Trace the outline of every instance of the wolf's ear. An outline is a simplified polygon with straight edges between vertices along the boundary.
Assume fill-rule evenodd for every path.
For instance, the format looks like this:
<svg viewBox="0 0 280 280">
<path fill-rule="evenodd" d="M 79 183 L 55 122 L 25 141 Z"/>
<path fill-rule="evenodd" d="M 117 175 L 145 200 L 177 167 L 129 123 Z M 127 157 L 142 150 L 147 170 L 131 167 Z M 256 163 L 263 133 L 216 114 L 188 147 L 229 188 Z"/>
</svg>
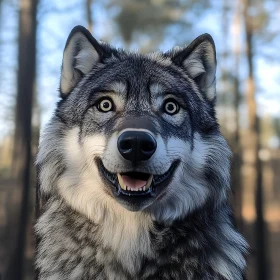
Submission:
<svg viewBox="0 0 280 280">
<path fill-rule="evenodd" d="M 215 99 L 216 87 L 215 81 L 216 69 L 216 56 L 215 45 L 211 35 L 207 34 L 203 34 L 197 38 L 188 46 L 184 49 L 180 51 L 172 59 L 174 63 L 182 67 L 187 73 L 196 83 L 201 91 L 208 100 L 212 101 Z"/>
<path fill-rule="evenodd" d="M 96 41 L 88 30 L 82 26 L 75 26 L 72 30 L 68 37 L 64 51 L 63 58 L 61 73 L 60 85 L 60 89 L 61 97 L 66 97 L 77 84 L 85 74 L 89 73 L 93 66 L 99 62 L 104 54 L 104 51 L 101 45 Z"/>
</svg>

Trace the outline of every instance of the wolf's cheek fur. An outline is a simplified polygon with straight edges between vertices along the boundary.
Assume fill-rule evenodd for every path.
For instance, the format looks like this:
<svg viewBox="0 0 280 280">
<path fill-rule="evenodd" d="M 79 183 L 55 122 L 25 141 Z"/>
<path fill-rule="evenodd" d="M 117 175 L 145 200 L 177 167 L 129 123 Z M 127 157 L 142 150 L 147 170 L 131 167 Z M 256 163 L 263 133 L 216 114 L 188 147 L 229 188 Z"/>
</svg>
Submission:
<svg viewBox="0 0 280 280">
<path fill-rule="evenodd" d="M 103 215 L 102 210 L 108 201 L 113 200 L 105 192 L 102 188 L 103 184 L 96 166 L 94 162 L 94 155 L 98 156 L 103 151 L 104 147 L 103 139 L 101 136 L 95 137 L 94 145 L 90 145 L 85 141 L 85 145 L 87 149 L 83 148 L 83 145 L 80 145 L 78 136 L 79 132 L 79 128 L 74 128 L 67 133 L 67 135 L 64 139 L 64 159 L 66 163 L 66 171 L 59 177 L 57 184 L 58 191 L 61 195 L 73 208 L 82 213 L 92 220 L 99 220 Z M 94 149 L 94 154 L 90 152 Z"/>
<path fill-rule="evenodd" d="M 230 151 L 223 137 L 218 136 L 205 140 L 198 133 L 194 133 L 193 148 L 190 143 L 177 138 L 169 139 L 168 144 L 168 156 L 171 160 L 180 158 L 181 163 L 166 191 L 166 195 L 162 199 L 151 205 L 151 210 L 156 220 L 165 221 L 170 221 L 183 216 L 189 213 L 198 207 L 202 207 L 211 194 L 218 194 L 215 198 L 217 204 L 221 203 L 226 197 L 226 193 L 229 187 L 229 159 L 225 160 L 224 155 L 230 155 Z M 223 183 L 224 189 L 214 185 L 210 186 L 205 170 L 210 170 L 213 177 L 218 176 L 218 180 Z"/>
</svg>

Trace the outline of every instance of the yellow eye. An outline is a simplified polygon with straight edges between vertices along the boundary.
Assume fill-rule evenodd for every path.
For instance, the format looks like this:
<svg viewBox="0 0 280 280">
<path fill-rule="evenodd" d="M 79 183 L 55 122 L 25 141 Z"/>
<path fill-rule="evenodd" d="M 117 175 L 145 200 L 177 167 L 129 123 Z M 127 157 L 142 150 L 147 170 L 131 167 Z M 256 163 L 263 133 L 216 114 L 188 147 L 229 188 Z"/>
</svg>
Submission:
<svg viewBox="0 0 280 280">
<path fill-rule="evenodd" d="M 172 99 L 168 99 L 164 104 L 164 109 L 165 113 L 170 114 L 168 115 L 173 115 L 179 112 L 180 108 L 180 107 L 176 101 Z"/>
<path fill-rule="evenodd" d="M 98 110 L 105 113 L 113 110 L 113 104 L 112 100 L 108 98 L 105 98 L 100 101 L 99 102 L 97 105 Z"/>
</svg>

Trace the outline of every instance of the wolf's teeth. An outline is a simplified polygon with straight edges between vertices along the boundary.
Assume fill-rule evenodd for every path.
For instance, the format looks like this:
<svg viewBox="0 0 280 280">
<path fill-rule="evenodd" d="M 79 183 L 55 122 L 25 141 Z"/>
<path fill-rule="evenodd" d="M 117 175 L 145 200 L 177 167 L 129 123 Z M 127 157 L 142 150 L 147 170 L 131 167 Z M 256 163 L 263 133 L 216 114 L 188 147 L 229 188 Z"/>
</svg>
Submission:
<svg viewBox="0 0 280 280">
<path fill-rule="evenodd" d="M 120 187 L 122 188 L 120 189 L 126 190 L 126 185 L 124 183 L 122 178 L 120 174 L 117 174 L 118 179 Z"/>
<path fill-rule="evenodd" d="M 117 174 L 119 184 L 121 188 L 122 189 L 128 191 L 145 191 L 149 189 L 151 185 L 153 177 L 153 175 L 150 175 L 149 179 L 148 180 L 146 185 L 145 186 L 138 189 L 134 189 L 127 186 L 125 184 L 123 180 L 121 175 L 119 174 Z"/>
<path fill-rule="evenodd" d="M 144 186 L 145 190 L 148 190 L 150 187 L 152 182 L 153 176 L 154 175 L 150 175 L 150 176 L 145 187 Z"/>
</svg>

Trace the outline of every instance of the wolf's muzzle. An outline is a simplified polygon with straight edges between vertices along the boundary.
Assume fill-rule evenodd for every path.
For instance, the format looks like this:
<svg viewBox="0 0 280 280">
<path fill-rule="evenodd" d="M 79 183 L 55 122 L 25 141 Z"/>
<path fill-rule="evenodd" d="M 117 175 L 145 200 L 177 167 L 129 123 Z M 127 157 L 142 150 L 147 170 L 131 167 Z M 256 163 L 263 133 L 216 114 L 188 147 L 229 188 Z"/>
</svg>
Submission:
<svg viewBox="0 0 280 280">
<path fill-rule="evenodd" d="M 130 161 L 134 164 L 135 164 L 140 161 L 144 161 L 150 159 L 156 150 L 157 146 L 157 143 L 155 139 L 150 133 L 142 131 L 125 131 L 119 136 L 117 144 L 120 153 L 125 159 Z"/>
</svg>

